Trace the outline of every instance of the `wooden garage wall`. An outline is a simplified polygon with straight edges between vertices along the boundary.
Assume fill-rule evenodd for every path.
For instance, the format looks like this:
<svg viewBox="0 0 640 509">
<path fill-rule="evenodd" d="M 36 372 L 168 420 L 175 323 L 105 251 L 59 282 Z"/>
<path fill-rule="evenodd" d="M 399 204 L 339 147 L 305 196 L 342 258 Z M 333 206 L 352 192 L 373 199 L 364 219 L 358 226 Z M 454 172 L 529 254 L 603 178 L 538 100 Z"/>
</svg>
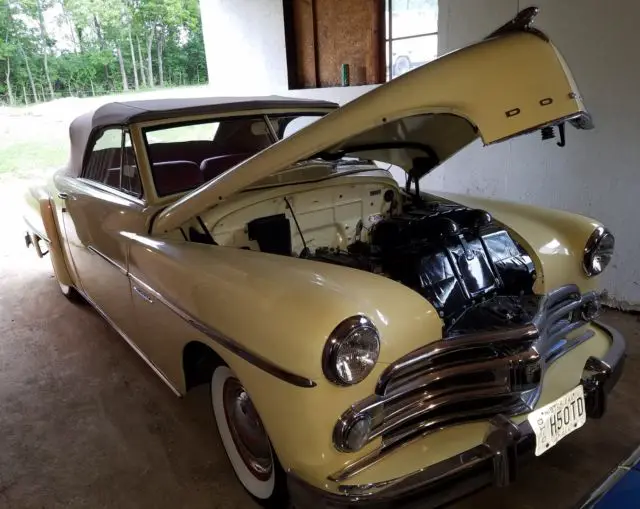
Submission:
<svg viewBox="0 0 640 509">
<path fill-rule="evenodd" d="M 382 83 L 385 77 L 384 32 L 384 2 L 380 0 L 284 0 L 285 24 L 290 88 L 311 88 L 341 86 L 341 64 L 349 64 L 350 85 L 361 85 Z"/>
</svg>

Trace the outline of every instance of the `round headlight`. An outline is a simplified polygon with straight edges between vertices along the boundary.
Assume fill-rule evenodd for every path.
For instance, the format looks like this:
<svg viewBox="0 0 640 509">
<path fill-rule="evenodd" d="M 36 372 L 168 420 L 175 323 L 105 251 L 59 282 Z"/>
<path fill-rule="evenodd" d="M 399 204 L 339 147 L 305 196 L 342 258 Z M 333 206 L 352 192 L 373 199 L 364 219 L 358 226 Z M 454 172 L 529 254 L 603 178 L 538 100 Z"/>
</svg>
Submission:
<svg viewBox="0 0 640 509">
<path fill-rule="evenodd" d="M 614 251 L 615 241 L 613 234 L 609 231 L 602 227 L 598 227 L 592 234 L 587 242 L 584 250 L 583 267 L 588 276 L 594 276 L 602 273 L 609 264 L 613 256 Z"/>
<path fill-rule="evenodd" d="M 361 382 L 371 371 L 377 362 L 380 346 L 379 336 L 377 330 L 371 321 L 363 316 L 353 316 L 340 323 L 331 334 L 325 346 L 323 354 L 323 371 L 328 380 L 338 385 L 351 385 Z"/>
</svg>

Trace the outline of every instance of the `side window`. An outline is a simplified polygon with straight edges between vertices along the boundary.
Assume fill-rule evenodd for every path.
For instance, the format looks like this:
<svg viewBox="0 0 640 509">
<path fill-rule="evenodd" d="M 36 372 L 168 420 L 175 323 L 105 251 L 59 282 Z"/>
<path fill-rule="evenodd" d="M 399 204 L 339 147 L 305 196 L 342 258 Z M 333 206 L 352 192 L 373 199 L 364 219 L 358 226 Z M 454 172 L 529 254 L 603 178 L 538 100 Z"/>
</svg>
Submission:
<svg viewBox="0 0 640 509">
<path fill-rule="evenodd" d="M 129 132 L 125 130 L 124 135 L 122 170 L 121 190 L 136 197 L 142 197 L 142 188 L 137 164 Z"/>
<path fill-rule="evenodd" d="M 120 128 L 109 128 L 101 132 L 96 140 L 83 172 L 83 177 L 119 190 L 134 196 L 142 196 L 142 190 L 137 166 L 129 132 Z"/>
</svg>

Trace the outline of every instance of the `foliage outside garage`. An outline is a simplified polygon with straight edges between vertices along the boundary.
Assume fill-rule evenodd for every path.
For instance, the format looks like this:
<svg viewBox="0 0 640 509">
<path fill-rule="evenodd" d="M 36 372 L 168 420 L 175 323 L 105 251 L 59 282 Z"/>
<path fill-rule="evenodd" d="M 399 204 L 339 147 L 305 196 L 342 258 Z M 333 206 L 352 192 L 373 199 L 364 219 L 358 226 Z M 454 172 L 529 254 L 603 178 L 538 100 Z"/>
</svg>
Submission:
<svg viewBox="0 0 640 509">
<path fill-rule="evenodd" d="M 207 73 L 198 0 L 1 0 L 0 7 L 0 104 L 15 105 L 46 101 L 62 97 L 82 97 L 158 87 L 207 83 Z"/>
</svg>

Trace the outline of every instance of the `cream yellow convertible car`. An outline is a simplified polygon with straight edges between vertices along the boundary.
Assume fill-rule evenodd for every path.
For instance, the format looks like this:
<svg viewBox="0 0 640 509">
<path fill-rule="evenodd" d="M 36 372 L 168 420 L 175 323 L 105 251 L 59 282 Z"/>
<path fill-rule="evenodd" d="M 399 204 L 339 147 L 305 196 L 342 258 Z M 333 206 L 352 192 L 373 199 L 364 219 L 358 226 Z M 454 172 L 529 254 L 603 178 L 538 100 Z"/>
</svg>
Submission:
<svg viewBox="0 0 640 509">
<path fill-rule="evenodd" d="M 486 145 L 543 129 L 544 139 L 563 134 L 565 124 L 584 130 L 592 125 L 566 63 L 545 35 L 530 26 L 536 10 L 529 9 L 486 39 L 410 72 L 340 108 L 327 102 L 274 97 L 136 101 L 107 104 L 76 119 L 70 126 L 70 162 L 46 185 L 28 190 L 26 244 L 49 256 L 63 294 L 92 304 L 178 396 L 199 384 L 210 383 L 213 411 L 221 439 L 237 477 L 252 496 L 266 506 L 280 507 L 289 498 L 302 507 L 367 506 L 421 497 L 426 508 L 492 481 L 500 486 L 512 482 L 520 454 L 541 454 L 605 409 L 608 391 L 620 375 L 625 349 L 623 337 L 596 320 L 600 307 L 596 282 L 613 255 L 614 236 L 595 220 L 564 212 L 474 197 L 421 192 L 432 170 L 478 138 Z M 387 169 L 405 169 L 407 180 L 401 187 Z"/>
</svg>

